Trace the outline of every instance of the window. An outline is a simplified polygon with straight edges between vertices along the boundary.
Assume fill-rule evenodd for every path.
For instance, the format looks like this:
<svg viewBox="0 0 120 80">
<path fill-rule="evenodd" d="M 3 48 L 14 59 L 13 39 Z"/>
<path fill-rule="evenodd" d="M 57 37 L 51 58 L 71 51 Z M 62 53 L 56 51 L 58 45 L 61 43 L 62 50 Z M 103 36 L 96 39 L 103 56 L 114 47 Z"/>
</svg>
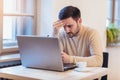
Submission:
<svg viewBox="0 0 120 80">
<path fill-rule="evenodd" d="M 0 7 L 1 5 L 0 12 L 0 33 L 3 33 L 1 34 L 0 35 L 0 53 L 7 51 L 13 51 L 17 49 L 17 43 L 16 36 L 19 35 L 33 35 L 37 34 L 35 33 L 36 27 L 35 29 L 36 15 L 35 17 L 36 11 L 36 0 L 0 0 Z"/>
<path fill-rule="evenodd" d="M 113 24 L 114 22 L 116 26 L 120 28 L 120 0 L 108 0 L 108 13 L 107 22 L 107 26 L 112 22 Z"/>
<path fill-rule="evenodd" d="M 120 46 L 120 7 L 119 9 L 120 5 L 120 0 L 108 0 L 108 9 L 107 24 L 107 28 L 108 26 L 107 31 L 107 46 Z"/>
</svg>

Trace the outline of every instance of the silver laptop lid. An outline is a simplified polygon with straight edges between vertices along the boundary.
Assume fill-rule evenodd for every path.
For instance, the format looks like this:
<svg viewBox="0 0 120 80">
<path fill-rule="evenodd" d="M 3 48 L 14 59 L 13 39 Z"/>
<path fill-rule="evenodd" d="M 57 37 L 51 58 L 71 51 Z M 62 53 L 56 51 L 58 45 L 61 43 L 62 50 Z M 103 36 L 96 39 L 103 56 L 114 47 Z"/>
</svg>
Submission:
<svg viewBox="0 0 120 80">
<path fill-rule="evenodd" d="M 27 67 L 38 68 L 51 70 L 64 71 L 63 62 L 62 63 L 61 52 L 59 43 L 58 38 L 49 37 L 45 37 L 29 36 L 17 36 L 18 44 L 20 51 L 21 61 L 23 66 Z"/>
</svg>

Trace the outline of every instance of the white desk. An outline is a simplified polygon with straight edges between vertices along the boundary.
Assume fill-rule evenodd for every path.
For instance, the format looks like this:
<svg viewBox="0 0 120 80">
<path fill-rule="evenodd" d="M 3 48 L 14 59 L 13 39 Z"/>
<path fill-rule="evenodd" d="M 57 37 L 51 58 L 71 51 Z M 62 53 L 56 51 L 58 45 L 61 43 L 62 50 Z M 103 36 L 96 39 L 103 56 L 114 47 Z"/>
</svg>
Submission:
<svg viewBox="0 0 120 80">
<path fill-rule="evenodd" d="M 22 66 L 14 66 L 16 67 L 12 67 L 4 68 L 0 69 L 0 77 L 8 78 L 16 80 L 41 80 L 39 79 L 46 80 L 92 80 L 96 78 L 100 77 L 107 74 L 108 71 L 107 70 L 109 69 L 105 68 L 94 67 L 88 68 L 91 70 L 88 72 L 77 72 L 73 70 L 69 70 L 64 72 L 59 72 L 46 70 L 34 69 L 26 68 Z"/>
</svg>

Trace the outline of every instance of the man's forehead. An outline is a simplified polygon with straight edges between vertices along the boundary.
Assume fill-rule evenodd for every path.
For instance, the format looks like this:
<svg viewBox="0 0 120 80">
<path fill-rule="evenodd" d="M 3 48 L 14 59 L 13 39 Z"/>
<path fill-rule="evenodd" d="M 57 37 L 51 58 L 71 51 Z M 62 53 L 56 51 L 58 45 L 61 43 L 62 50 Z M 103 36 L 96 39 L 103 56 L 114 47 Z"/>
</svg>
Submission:
<svg viewBox="0 0 120 80">
<path fill-rule="evenodd" d="M 71 17 L 69 18 L 67 18 L 61 21 L 64 21 L 62 22 L 73 21 L 73 18 Z"/>
<path fill-rule="evenodd" d="M 66 18 L 68 19 L 64 19 L 63 21 L 65 25 L 72 25 L 74 21 L 72 18 Z"/>
</svg>

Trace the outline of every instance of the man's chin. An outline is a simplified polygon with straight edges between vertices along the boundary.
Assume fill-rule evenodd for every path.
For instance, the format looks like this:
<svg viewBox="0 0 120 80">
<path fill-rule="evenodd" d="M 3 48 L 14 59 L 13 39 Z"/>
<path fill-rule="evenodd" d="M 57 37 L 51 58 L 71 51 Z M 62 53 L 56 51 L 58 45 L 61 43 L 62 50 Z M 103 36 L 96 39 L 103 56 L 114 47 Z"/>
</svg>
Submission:
<svg viewBox="0 0 120 80">
<path fill-rule="evenodd" d="M 75 35 L 72 34 L 68 34 L 69 38 L 71 38 Z"/>
</svg>

